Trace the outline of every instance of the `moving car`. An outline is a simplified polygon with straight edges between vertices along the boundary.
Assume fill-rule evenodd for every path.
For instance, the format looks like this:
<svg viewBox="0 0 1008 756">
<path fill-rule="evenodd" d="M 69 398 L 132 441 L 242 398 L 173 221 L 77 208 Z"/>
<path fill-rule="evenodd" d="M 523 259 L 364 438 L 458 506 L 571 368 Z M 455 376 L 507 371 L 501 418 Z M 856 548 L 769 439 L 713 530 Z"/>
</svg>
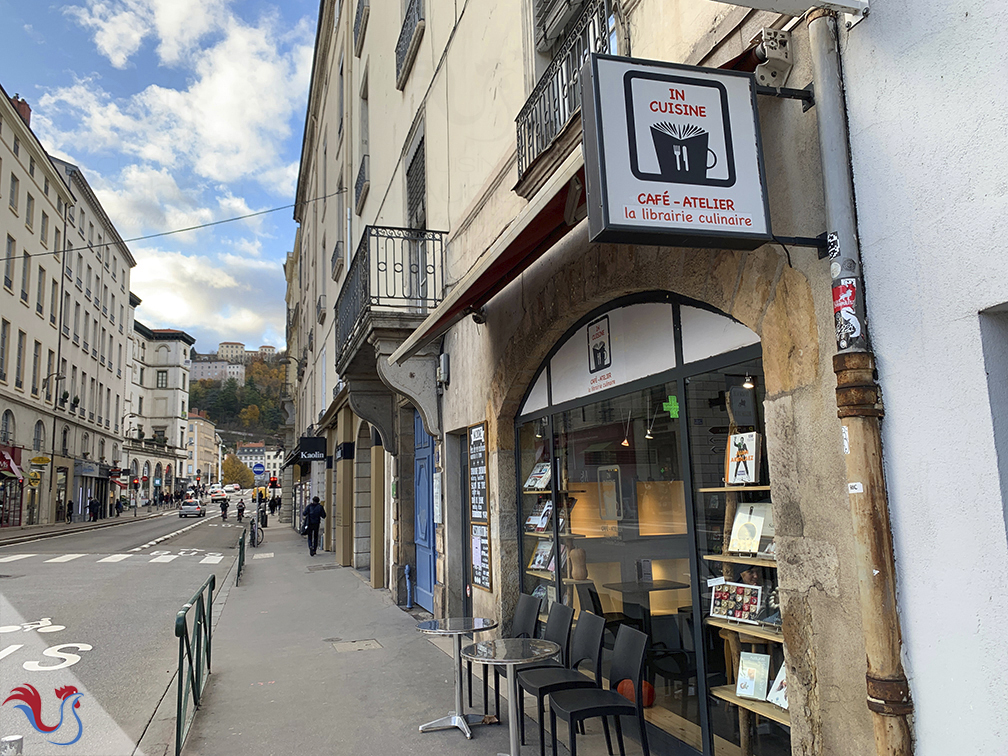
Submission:
<svg viewBox="0 0 1008 756">
<path fill-rule="evenodd" d="M 179 518 L 191 516 L 204 517 L 206 512 L 198 500 L 192 498 L 188 498 L 183 501 L 179 511 Z"/>
<path fill-rule="evenodd" d="M 226 486 L 226 490 L 230 490 L 232 492 L 238 492 L 242 489 L 241 488 L 240 484 L 234 483 L 227 487 Z"/>
<path fill-rule="evenodd" d="M 210 492 L 210 498 L 211 502 L 215 502 L 226 501 L 228 498 L 228 494 L 222 489 L 216 489 Z"/>
</svg>

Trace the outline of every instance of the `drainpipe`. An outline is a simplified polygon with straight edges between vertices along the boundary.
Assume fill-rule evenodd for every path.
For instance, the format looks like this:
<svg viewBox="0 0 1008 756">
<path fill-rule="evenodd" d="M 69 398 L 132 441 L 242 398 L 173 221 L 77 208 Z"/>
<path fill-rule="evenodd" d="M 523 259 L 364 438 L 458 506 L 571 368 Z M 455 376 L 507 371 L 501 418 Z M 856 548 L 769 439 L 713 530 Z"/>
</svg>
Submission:
<svg viewBox="0 0 1008 756">
<path fill-rule="evenodd" d="M 909 688 L 901 663 L 901 635 L 896 599 L 896 583 L 893 544 L 883 469 L 880 423 L 884 414 L 866 327 L 862 268 L 858 243 L 846 114 L 835 16 L 827 10 L 813 10 L 808 15 L 830 258 L 838 353 L 834 357 L 838 414 L 841 420 L 851 513 L 853 521 L 864 638 L 867 661 L 867 705 L 871 713 L 878 756 L 911 756 L 913 749 L 909 718 L 912 712 Z"/>
</svg>

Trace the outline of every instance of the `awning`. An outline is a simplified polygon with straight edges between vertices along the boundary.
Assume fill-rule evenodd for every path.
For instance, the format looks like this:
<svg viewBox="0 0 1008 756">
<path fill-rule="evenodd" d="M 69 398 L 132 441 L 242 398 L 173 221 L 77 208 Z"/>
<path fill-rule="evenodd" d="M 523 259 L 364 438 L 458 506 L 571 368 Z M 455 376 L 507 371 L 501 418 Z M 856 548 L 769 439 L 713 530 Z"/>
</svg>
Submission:
<svg viewBox="0 0 1008 756">
<path fill-rule="evenodd" d="M 10 453 L 3 451 L 0 453 L 5 461 L 3 472 L 7 474 L 10 477 L 15 477 L 19 479 L 23 479 L 23 475 Z"/>
<path fill-rule="evenodd" d="M 584 188 L 584 161 L 579 145 L 559 167 L 530 202 L 515 218 L 505 231 L 488 249 L 441 303 L 389 358 L 390 363 L 400 363 L 417 352 L 424 346 L 447 331 L 456 323 L 487 302 L 529 267 L 572 228 L 565 221 L 571 179 L 579 174 Z M 582 204 L 582 197 L 574 197 L 575 204 Z"/>
<path fill-rule="evenodd" d="M 126 488 L 127 484 L 122 482 L 118 479 L 114 478 L 110 478 L 111 483 L 118 486 L 122 488 Z"/>
</svg>

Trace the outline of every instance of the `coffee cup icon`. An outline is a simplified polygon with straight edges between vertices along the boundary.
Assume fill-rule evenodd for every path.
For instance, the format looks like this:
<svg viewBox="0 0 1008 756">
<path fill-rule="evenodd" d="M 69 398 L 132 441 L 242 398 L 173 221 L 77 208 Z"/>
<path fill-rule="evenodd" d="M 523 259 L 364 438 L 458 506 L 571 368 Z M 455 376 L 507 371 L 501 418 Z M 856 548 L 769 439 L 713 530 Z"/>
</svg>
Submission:
<svg viewBox="0 0 1008 756">
<path fill-rule="evenodd" d="M 661 179 L 672 182 L 698 184 L 714 183 L 707 180 L 707 172 L 717 165 L 717 154 L 708 147 L 709 133 L 700 127 L 690 124 L 675 124 L 667 122 L 661 122 L 651 126 L 651 135 L 659 165 Z"/>
</svg>

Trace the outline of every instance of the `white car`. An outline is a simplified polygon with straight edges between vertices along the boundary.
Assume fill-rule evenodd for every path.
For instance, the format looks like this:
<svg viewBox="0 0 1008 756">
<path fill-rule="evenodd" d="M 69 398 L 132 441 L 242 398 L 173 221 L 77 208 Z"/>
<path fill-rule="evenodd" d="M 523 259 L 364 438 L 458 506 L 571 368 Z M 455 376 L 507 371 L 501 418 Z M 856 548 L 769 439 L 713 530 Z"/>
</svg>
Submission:
<svg viewBox="0 0 1008 756">
<path fill-rule="evenodd" d="M 226 490 L 230 490 L 232 492 L 240 492 L 241 488 L 240 484 L 234 483 L 236 484 L 231 484 L 230 486 L 226 487 Z"/>
</svg>

